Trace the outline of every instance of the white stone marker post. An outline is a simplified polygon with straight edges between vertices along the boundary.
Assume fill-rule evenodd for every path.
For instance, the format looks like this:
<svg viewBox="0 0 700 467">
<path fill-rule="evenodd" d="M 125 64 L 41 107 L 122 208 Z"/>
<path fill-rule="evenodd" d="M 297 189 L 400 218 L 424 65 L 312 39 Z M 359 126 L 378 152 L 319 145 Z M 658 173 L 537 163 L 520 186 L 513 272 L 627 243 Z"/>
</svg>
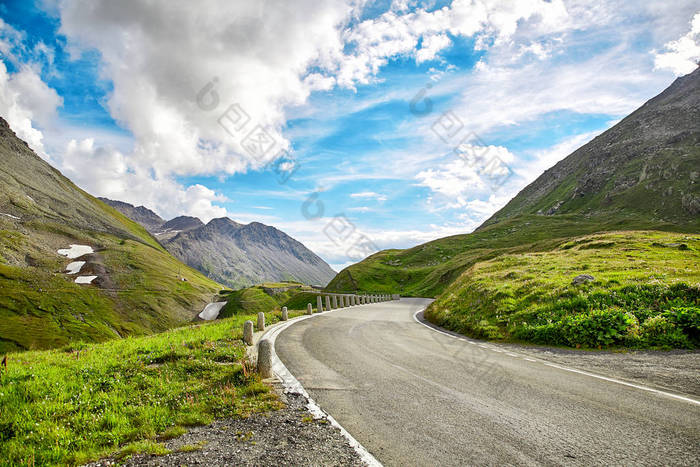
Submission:
<svg viewBox="0 0 700 467">
<path fill-rule="evenodd" d="M 317 297 L 317 312 L 319 313 L 323 311 L 322 298 L 319 294 Z"/>
<path fill-rule="evenodd" d="M 338 308 L 338 304 L 337 295 L 333 295 L 332 297 L 332 301 L 333 309 L 337 309 Z"/>
<path fill-rule="evenodd" d="M 257 365 L 260 376 L 264 379 L 272 377 L 272 346 L 270 341 L 266 339 L 259 341 L 258 350 L 258 360 Z"/>
<path fill-rule="evenodd" d="M 257 330 L 260 331 L 264 331 L 265 329 L 265 316 L 263 312 L 259 312 L 257 316 Z"/>
<path fill-rule="evenodd" d="M 246 345 L 251 346 L 253 345 L 253 322 L 250 320 L 248 320 L 244 322 L 243 331 L 243 338 Z"/>
<path fill-rule="evenodd" d="M 330 296 L 326 295 L 325 298 L 325 307 L 326 311 L 329 311 L 331 308 Z"/>
<path fill-rule="evenodd" d="M 288 319 L 288 310 L 286 306 L 284 307 L 282 307 L 282 319 L 283 321 L 287 321 Z"/>
<path fill-rule="evenodd" d="M 307 314 L 310 315 L 313 313 L 312 306 L 311 302 L 310 304 L 309 302 L 307 305 Z"/>
</svg>

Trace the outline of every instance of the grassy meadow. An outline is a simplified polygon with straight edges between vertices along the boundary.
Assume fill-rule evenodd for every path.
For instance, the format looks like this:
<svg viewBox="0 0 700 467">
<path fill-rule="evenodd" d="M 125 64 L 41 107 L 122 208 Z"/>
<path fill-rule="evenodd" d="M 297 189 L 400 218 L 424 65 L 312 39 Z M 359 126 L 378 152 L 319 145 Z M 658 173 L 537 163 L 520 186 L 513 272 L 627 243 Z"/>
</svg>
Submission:
<svg viewBox="0 0 700 467">
<path fill-rule="evenodd" d="M 3 465 L 76 465 L 114 453 L 123 458 L 136 452 L 167 453 L 162 441 L 182 434 L 188 426 L 207 424 L 215 418 L 232 416 L 241 417 L 278 408 L 281 403 L 245 361 L 245 347 L 242 341 L 242 324 L 247 319 L 254 319 L 253 315 L 241 314 L 225 320 L 175 329 L 151 336 L 126 338 L 91 344 L 74 343 L 59 349 L 9 353 L 7 369 L 0 370 L 0 458 Z M 265 318 L 269 324 L 280 320 L 280 313 L 268 313 Z"/>
<path fill-rule="evenodd" d="M 644 348 L 697 348 L 700 344 L 700 237 L 692 235 L 649 231 L 627 231 L 584 236 L 570 239 L 549 250 L 502 254 L 492 259 L 476 263 L 462 274 L 426 311 L 426 317 L 437 324 L 474 337 L 586 348 L 619 347 Z M 594 276 L 594 281 L 573 285 L 572 279 L 581 274 Z"/>
</svg>

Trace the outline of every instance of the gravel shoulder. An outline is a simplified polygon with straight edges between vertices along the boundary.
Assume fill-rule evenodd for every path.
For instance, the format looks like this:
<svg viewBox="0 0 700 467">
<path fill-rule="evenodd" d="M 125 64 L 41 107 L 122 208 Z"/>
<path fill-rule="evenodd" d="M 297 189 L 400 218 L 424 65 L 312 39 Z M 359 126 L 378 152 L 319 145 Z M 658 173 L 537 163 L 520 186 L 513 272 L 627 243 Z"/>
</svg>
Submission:
<svg viewBox="0 0 700 467">
<path fill-rule="evenodd" d="M 700 352 L 679 350 L 667 351 L 588 351 L 514 345 L 504 345 L 525 354 L 562 365 L 607 376 L 614 377 L 664 390 L 696 396 L 700 396 Z"/>
<path fill-rule="evenodd" d="M 488 342 L 501 348 L 572 368 L 654 387 L 658 389 L 700 397 L 700 351 L 682 350 L 659 351 L 647 350 L 590 350 L 570 349 L 530 345 Z M 417 317 L 424 323 L 443 332 L 459 337 L 465 336 L 430 323 L 421 314 Z"/>
<path fill-rule="evenodd" d="M 248 418 L 218 420 L 209 425 L 193 428 L 187 433 L 164 444 L 172 453 L 163 456 L 145 455 L 135 455 L 125 461 L 119 461 L 110 458 L 88 465 L 93 466 L 124 465 L 129 466 L 234 465 L 238 466 L 285 465 L 313 465 L 346 466 L 363 465 L 362 461 L 337 428 L 331 426 L 325 418 L 315 420 L 306 408 L 307 399 L 298 393 L 280 394 L 281 399 L 285 404 L 285 408 L 270 413 L 255 415 Z"/>
</svg>

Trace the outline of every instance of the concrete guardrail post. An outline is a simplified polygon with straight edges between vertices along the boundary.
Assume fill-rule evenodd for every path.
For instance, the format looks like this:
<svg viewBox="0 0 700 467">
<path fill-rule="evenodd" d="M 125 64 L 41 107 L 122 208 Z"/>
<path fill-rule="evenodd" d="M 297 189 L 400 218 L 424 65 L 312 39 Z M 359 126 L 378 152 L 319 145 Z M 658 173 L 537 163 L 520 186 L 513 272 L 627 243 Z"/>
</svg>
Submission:
<svg viewBox="0 0 700 467">
<path fill-rule="evenodd" d="M 266 339 L 259 341 L 258 350 L 258 359 L 257 364 L 258 372 L 263 379 L 272 377 L 272 345 L 270 341 Z"/>
<path fill-rule="evenodd" d="M 307 314 L 310 315 L 313 313 L 312 306 L 311 302 L 310 304 L 309 302 L 307 305 Z"/>
<path fill-rule="evenodd" d="M 283 321 L 287 321 L 288 319 L 288 310 L 286 306 L 282 307 L 282 319 Z"/>
<path fill-rule="evenodd" d="M 341 298 L 343 303 L 343 307 L 348 307 L 349 305 L 349 298 L 345 295 L 341 296 Z"/>
<path fill-rule="evenodd" d="M 246 345 L 251 346 L 253 345 L 253 322 L 250 320 L 248 320 L 244 322 L 243 329 L 243 338 Z"/>
<path fill-rule="evenodd" d="M 257 330 L 260 331 L 264 331 L 265 329 L 265 316 L 263 312 L 259 312 L 257 316 Z"/>
<path fill-rule="evenodd" d="M 332 305 L 333 309 L 337 309 L 338 308 L 338 304 L 337 295 L 333 295 L 332 298 Z"/>
<path fill-rule="evenodd" d="M 319 294 L 317 297 L 317 312 L 319 313 L 323 311 L 322 298 Z"/>
<path fill-rule="evenodd" d="M 326 311 L 332 310 L 331 309 L 331 305 L 330 296 L 326 295 L 325 298 L 325 307 Z"/>
</svg>

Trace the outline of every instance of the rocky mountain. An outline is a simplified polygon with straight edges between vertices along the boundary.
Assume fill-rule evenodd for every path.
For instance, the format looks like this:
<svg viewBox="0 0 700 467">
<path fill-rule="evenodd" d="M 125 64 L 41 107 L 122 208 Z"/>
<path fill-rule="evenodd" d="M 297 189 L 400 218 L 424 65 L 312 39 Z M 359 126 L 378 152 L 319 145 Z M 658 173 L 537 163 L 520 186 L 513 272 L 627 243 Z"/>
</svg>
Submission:
<svg viewBox="0 0 700 467">
<path fill-rule="evenodd" d="M 405 250 L 384 250 L 340 272 L 326 288 L 333 291 L 362 290 L 396 292 L 419 296 L 439 296 L 443 293 L 453 293 L 450 287 L 459 276 L 479 262 L 491 260 L 505 253 L 546 251 L 570 238 L 596 232 L 648 229 L 700 233 L 700 68 L 690 74 L 677 79 L 667 89 L 611 128 L 580 148 L 548 170 L 518 194 L 473 233 L 442 238 Z"/>
<path fill-rule="evenodd" d="M 606 213 L 612 215 L 636 215 L 643 218 L 681 224 L 696 224 L 700 216 L 700 67 L 690 74 L 678 79 L 665 90 L 611 128 L 574 152 L 544 173 L 483 224 L 482 228 L 522 214 L 558 215 L 574 213 L 589 216 L 596 216 Z"/>
<path fill-rule="evenodd" d="M 161 225 L 159 229 L 160 232 L 169 232 L 173 231 L 178 232 L 184 232 L 198 228 L 203 226 L 204 224 L 199 218 L 188 216 L 179 216 Z"/>
<path fill-rule="evenodd" d="M 10 128 L 6 121 L 0 118 L 0 260 L 0 352 L 60 346 L 74 340 L 99 341 L 118 336 L 150 333 L 191 321 L 221 288 L 218 284 L 183 264 L 166 251 L 142 226 L 80 189 L 32 151 Z M 136 209 L 148 219 L 155 218 L 141 209 Z"/>
<path fill-rule="evenodd" d="M 98 197 L 99 200 L 111 206 L 119 211 L 123 214 L 145 227 L 151 233 L 165 223 L 165 220 L 149 209 L 142 206 L 136 207 L 128 203 L 112 200 L 102 197 Z"/>
<path fill-rule="evenodd" d="M 159 225 L 144 225 L 159 241 L 165 248 L 179 259 L 217 281 L 234 288 L 240 288 L 262 283 L 289 280 L 301 282 L 306 284 L 325 286 L 336 274 L 328 264 L 298 241 L 276 228 L 259 223 L 241 224 L 227 218 L 214 219 L 205 225 L 197 217 L 181 216 Z M 143 210 L 153 212 L 145 208 L 137 208 L 127 203 L 108 200 L 110 204 L 127 215 L 134 212 L 142 217 Z"/>
</svg>

